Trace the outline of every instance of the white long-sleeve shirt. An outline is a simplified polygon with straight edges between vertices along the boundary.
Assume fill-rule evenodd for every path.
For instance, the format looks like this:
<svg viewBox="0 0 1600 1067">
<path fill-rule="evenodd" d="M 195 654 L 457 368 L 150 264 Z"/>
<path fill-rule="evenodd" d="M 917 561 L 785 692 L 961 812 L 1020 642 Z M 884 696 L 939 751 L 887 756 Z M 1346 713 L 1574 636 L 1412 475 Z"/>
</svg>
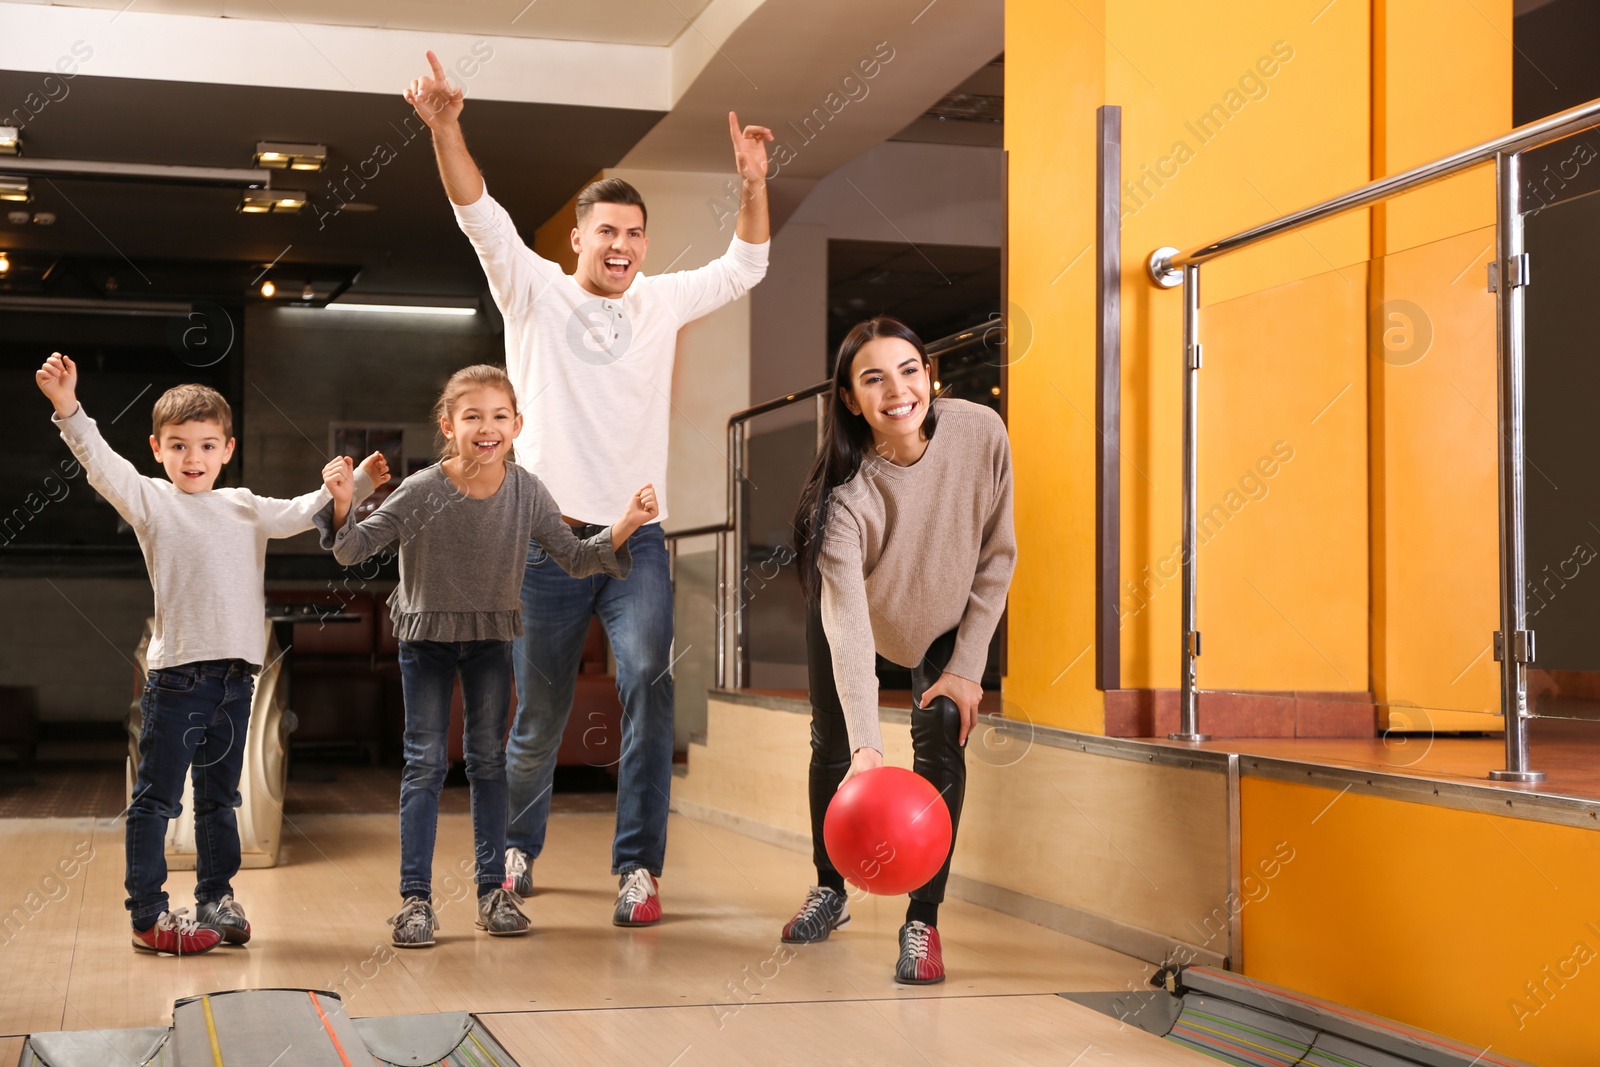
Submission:
<svg viewBox="0 0 1600 1067">
<path fill-rule="evenodd" d="M 133 528 L 145 559 L 154 593 L 155 625 L 146 655 L 149 670 L 208 660 L 241 659 L 260 667 L 266 651 L 264 567 L 268 539 L 289 537 L 313 528 L 313 515 L 332 499 L 326 488 L 291 499 L 261 497 L 244 488 L 222 488 L 188 494 L 165 478 L 146 477 L 110 446 L 81 407 L 65 420 L 53 415 L 52 421 L 87 474 L 89 482 Z M 356 473 L 358 498 L 369 494 L 372 483 L 363 470 Z"/>
<path fill-rule="evenodd" d="M 458 223 L 473 244 L 505 322 L 507 366 L 525 423 L 515 445 L 517 463 L 533 471 L 547 486 L 567 516 L 585 523 L 605 524 L 622 514 L 634 493 L 647 482 L 655 486 L 662 522 L 668 516 L 667 475 L 672 376 L 678 332 L 682 326 L 739 298 L 765 276 L 769 243 L 751 244 L 734 237 L 726 254 L 704 267 L 658 275 L 638 274 L 621 298 L 598 297 L 585 290 L 557 264 L 540 257 L 521 240 L 508 213 L 486 192 L 471 205 L 453 205 Z"/>
</svg>

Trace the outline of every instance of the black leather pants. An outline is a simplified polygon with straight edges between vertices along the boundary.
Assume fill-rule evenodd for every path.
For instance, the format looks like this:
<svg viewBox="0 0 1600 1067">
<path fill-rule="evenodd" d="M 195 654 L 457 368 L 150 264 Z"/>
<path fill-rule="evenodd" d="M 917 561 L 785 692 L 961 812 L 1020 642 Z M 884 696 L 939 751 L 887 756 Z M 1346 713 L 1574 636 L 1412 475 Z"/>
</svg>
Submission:
<svg viewBox="0 0 1600 1067">
<path fill-rule="evenodd" d="M 817 605 L 808 611 L 807 628 L 808 668 L 812 711 L 809 789 L 814 859 L 822 885 L 838 877 L 824 846 L 823 825 L 827 807 L 850 766 L 851 752 L 845 717 L 834 680 L 831 654 Z M 966 785 L 965 750 L 960 745 L 960 712 L 949 697 L 936 697 L 929 708 L 921 708 L 922 693 L 938 679 L 952 654 L 957 631 L 953 630 L 936 639 L 912 672 L 914 707 L 910 716 L 915 772 L 931 782 L 947 803 L 952 821 L 952 853 Z M 950 856 L 931 880 L 909 894 L 912 900 L 936 905 L 942 902 L 950 868 Z"/>
</svg>

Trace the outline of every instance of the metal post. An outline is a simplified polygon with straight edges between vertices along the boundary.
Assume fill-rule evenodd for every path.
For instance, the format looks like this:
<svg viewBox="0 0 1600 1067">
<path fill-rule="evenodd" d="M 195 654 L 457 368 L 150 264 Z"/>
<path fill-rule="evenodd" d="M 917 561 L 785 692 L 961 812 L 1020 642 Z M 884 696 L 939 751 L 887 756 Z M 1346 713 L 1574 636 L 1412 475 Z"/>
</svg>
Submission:
<svg viewBox="0 0 1600 1067">
<path fill-rule="evenodd" d="M 1120 583 L 1121 563 L 1121 447 L 1121 320 L 1120 295 L 1122 283 L 1121 234 L 1121 107 L 1106 104 L 1098 109 L 1097 144 L 1096 243 L 1097 254 L 1096 305 L 1099 310 L 1096 334 L 1096 389 L 1095 604 L 1095 688 L 1109 690 L 1121 689 Z"/>
<path fill-rule="evenodd" d="M 738 595 L 737 579 L 730 580 L 730 569 L 738 555 L 730 540 L 741 536 L 736 523 L 742 484 L 742 474 L 738 453 L 740 426 L 731 419 L 727 429 L 726 452 L 727 471 L 725 529 L 717 537 L 718 614 L 717 623 L 717 684 L 725 689 L 737 688 L 733 665 L 736 654 L 736 637 L 730 637 L 730 630 L 735 624 L 735 602 Z"/>
<path fill-rule="evenodd" d="M 1183 267 L 1183 346 L 1184 352 L 1182 513 L 1183 528 L 1182 583 L 1181 721 L 1179 732 L 1168 735 L 1171 740 L 1193 742 L 1209 740 L 1209 735 L 1199 733 L 1196 683 L 1196 659 L 1200 652 L 1200 634 L 1196 627 L 1196 553 L 1198 453 L 1198 376 L 1202 361 L 1199 334 L 1199 265 L 1189 264 Z"/>
<path fill-rule="evenodd" d="M 1505 726 L 1506 769 L 1490 771 L 1491 780 L 1539 783 L 1546 773 L 1528 769 L 1526 665 L 1534 660 L 1533 636 L 1526 628 L 1524 513 L 1524 345 L 1526 265 L 1520 204 L 1520 154 L 1502 151 L 1495 157 L 1497 192 L 1497 302 L 1499 333 L 1499 411 L 1501 454 L 1499 466 L 1500 572 L 1501 703 Z"/>
<path fill-rule="evenodd" d="M 742 688 L 747 684 L 749 651 L 744 598 L 744 579 L 747 568 L 748 462 L 750 430 L 749 421 L 738 423 L 735 433 L 734 469 L 736 474 L 732 536 L 734 540 L 732 555 L 731 596 L 734 630 L 732 673 L 734 689 Z"/>
<path fill-rule="evenodd" d="M 716 551 L 715 555 L 716 585 L 715 682 L 718 687 L 727 688 L 729 683 L 727 672 L 727 649 L 726 540 L 729 535 L 725 531 L 716 533 Z"/>
</svg>

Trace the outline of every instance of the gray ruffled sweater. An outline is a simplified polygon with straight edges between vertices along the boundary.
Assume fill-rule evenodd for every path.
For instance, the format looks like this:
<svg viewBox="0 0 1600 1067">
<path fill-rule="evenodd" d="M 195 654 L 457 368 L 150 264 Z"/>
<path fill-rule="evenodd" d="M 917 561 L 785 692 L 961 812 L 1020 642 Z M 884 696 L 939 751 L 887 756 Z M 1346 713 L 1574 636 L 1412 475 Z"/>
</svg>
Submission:
<svg viewBox="0 0 1600 1067">
<path fill-rule="evenodd" d="M 444 642 L 508 640 L 523 633 L 520 598 L 530 538 L 535 538 L 564 571 L 578 578 L 601 572 L 624 579 L 632 568 L 626 545 L 614 553 L 610 526 L 588 539 L 577 539 L 545 485 L 532 473 L 508 461 L 502 486 L 488 498 L 471 498 L 460 492 L 438 463 L 408 477 L 373 514 L 356 524 L 352 519 L 335 532 L 331 503 L 315 517 L 324 548 L 331 548 L 338 562 L 350 567 L 398 542 L 400 583 L 388 599 L 397 640 Z"/>
</svg>

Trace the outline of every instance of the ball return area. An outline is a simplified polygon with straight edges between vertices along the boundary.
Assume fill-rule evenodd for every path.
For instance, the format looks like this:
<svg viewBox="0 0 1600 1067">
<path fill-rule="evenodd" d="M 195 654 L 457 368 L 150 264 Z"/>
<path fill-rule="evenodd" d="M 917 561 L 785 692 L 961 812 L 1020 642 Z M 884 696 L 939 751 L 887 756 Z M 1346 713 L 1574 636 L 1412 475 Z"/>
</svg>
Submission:
<svg viewBox="0 0 1600 1067">
<path fill-rule="evenodd" d="M 1185 966 L 1159 969 L 1150 981 L 1154 989 L 1104 993 L 1063 993 L 1059 995 L 1165 1039 L 1242 1067 L 1530 1067 L 1523 1062 L 1396 1022 L 1234 973 L 1202 966 Z"/>
<path fill-rule="evenodd" d="M 101 1067 L 113 1063 L 130 1067 L 345 1067 L 425 1067 L 518 1067 L 515 1061 L 475 1016 L 464 1012 L 351 1019 L 345 1012 L 342 1000 L 336 993 L 301 989 L 262 989 L 212 993 L 175 1002 L 172 1027 L 68 1031 L 31 1034 L 23 1045 L 18 1067 Z"/>
</svg>

